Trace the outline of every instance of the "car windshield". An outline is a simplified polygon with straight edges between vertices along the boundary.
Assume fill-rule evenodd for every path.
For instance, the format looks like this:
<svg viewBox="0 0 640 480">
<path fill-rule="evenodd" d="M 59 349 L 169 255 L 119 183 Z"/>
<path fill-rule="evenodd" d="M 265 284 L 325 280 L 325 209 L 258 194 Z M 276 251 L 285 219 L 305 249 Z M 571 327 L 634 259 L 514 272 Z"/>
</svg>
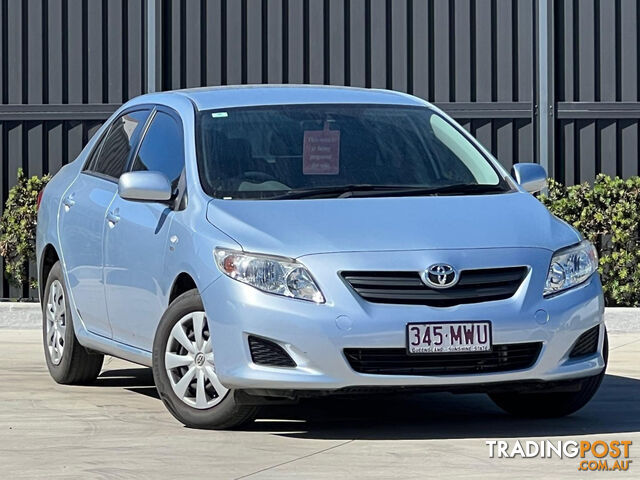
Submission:
<svg viewBox="0 0 640 480">
<path fill-rule="evenodd" d="M 206 192 L 213 197 L 229 199 L 273 199 L 384 196 L 487 194 L 511 191 L 511 186 L 479 149 L 451 122 L 427 107 L 322 104 L 251 107 L 203 111 L 199 113 L 198 132 L 198 163 L 201 182 Z"/>
</svg>

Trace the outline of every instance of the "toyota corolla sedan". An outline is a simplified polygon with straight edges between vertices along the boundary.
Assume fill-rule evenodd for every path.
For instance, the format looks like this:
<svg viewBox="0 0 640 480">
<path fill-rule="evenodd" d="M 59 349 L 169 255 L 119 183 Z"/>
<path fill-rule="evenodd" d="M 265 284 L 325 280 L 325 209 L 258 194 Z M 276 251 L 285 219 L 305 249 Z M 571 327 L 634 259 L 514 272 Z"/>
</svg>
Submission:
<svg viewBox="0 0 640 480">
<path fill-rule="evenodd" d="M 543 417 L 567 415 L 583 407 L 597 391 L 605 372 L 608 348 L 603 316 L 604 306 L 594 247 L 574 229 L 551 215 L 532 194 L 545 188 L 545 169 L 533 163 L 514 164 L 511 174 L 451 118 L 423 100 L 393 91 L 311 86 L 252 86 L 208 88 L 144 95 L 125 103 L 96 133 L 76 160 L 63 168 L 46 187 L 39 203 L 37 246 L 46 363 L 55 382 L 66 384 L 92 383 L 100 373 L 104 354 L 152 367 L 159 395 L 170 412 L 184 425 L 201 428 L 230 428 L 251 420 L 262 403 L 322 395 L 425 391 L 486 392 L 504 411 L 521 416 Z"/>
</svg>

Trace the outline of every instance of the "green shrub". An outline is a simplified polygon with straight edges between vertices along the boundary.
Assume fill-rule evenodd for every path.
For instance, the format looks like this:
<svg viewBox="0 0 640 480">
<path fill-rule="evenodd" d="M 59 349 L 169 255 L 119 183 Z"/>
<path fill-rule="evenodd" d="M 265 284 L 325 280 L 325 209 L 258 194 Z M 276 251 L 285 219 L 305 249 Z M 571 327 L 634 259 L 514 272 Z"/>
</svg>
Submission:
<svg viewBox="0 0 640 480">
<path fill-rule="evenodd" d="M 34 176 L 27 179 L 22 169 L 18 169 L 18 180 L 16 185 L 10 190 L 0 222 L 0 256 L 4 257 L 5 263 L 5 274 L 10 283 L 19 287 L 25 284 L 28 278 L 27 263 L 35 259 L 35 240 L 37 216 L 37 196 L 51 178 L 47 175 L 41 178 Z M 32 288 L 36 286 L 37 281 L 29 278 Z"/>
<path fill-rule="evenodd" d="M 549 194 L 541 196 L 541 200 L 552 213 L 575 227 L 598 248 L 600 269 L 607 306 L 640 306 L 640 177 L 635 177 L 625 180 L 599 174 L 592 187 L 586 183 L 570 187 L 566 187 L 551 179 L 549 181 Z"/>
</svg>

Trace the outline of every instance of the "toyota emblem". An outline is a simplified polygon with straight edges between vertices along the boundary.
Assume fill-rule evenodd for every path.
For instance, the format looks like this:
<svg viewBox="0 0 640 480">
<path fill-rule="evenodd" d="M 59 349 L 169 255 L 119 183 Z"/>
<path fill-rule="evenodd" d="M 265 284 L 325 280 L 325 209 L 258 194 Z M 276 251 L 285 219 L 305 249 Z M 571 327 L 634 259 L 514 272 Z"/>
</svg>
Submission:
<svg viewBox="0 0 640 480">
<path fill-rule="evenodd" d="M 451 265 L 445 264 L 434 264 L 429 267 L 423 272 L 422 277 L 424 283 L 433 288 L 449 288 L 456 284 L 458 280 L 458 275 L 456 270 Z"/>
</svg>

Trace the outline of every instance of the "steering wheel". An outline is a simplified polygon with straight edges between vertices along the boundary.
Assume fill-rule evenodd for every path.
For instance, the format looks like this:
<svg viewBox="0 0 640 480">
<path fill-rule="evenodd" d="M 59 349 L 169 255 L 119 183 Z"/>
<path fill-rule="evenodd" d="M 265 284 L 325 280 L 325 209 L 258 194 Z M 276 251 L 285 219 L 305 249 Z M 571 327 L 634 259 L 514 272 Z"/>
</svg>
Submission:
<svg viewBox="0 0 640 480">
<path fill-rule="evenodd" d="M 255 183 L 263 183 L 269 181 L 275 181 L 281 183 L 277 178 L 272 175 L 265 172 L 259 171 L 247 171 L 249 172 L 244 172 L 242 176 L 242 180 L 246 180 Z"/>
</svg>

